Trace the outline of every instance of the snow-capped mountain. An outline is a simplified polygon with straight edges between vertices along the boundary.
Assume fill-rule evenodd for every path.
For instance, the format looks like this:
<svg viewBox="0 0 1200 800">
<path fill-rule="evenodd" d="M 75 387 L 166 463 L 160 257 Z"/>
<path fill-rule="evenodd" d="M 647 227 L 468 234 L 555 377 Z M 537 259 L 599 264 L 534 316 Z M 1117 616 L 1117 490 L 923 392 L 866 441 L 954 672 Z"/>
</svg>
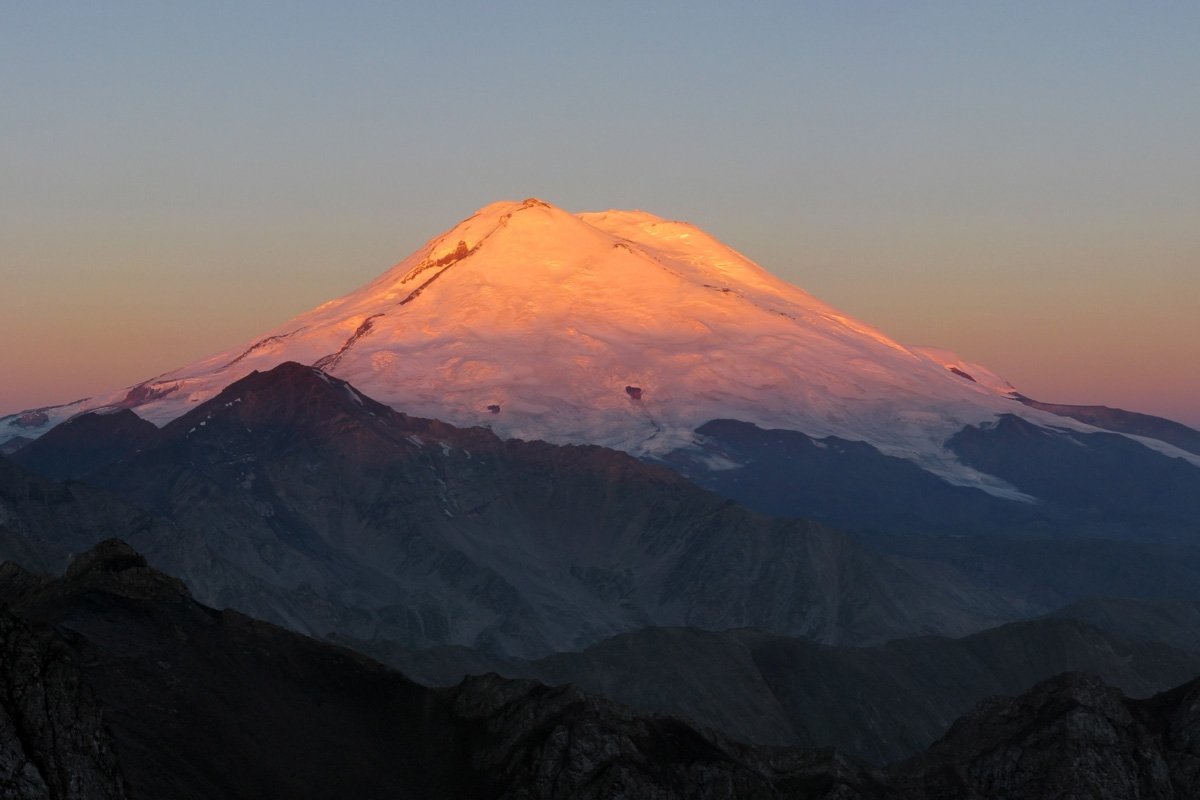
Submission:
<svg viewBox="0 0 1200 800">
<path fill-rule="evenodd" d="M 951 353 L 906 347 L 794 287 L 692 225 L 636 210 L 573 214 L 532 198 L 489 205 L 427 244 L 364 287 L 300 315 L 254 340 L 114 394 L 0 419 L 0 438 L 35 435 L 84 410 L 129 408 L 158 425 L 180 416 L 242 377 L 289 360 L 313 365 L 395 408 L 462 426 L 485 425 L 504 437 L 605 445 L 643 457 L 659 457 L 693 445 L 700 425 L 719 418 L 869 443 L 885 454 L 906 459 L 954 483 L 979 486 L 995 494 L 1019 496 L 1009 484 L 965 466 L 943 443 L 966 426 L 991 423 L 1001 414 L 1017 414 L 1037 423 L 1094 430 L 1088 426 L 1021 405 L 1001 378 L 979 368 L 964 369 Z"/>
</svg>

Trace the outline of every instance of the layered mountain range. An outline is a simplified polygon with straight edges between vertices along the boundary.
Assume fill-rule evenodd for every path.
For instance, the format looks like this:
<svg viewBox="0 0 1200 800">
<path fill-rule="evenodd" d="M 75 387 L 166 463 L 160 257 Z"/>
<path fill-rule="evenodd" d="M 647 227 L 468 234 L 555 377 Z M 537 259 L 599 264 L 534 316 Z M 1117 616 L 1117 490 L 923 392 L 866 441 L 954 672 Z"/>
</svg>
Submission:
<svg viewBox="0 0 1200 800">
<path fill-rule="evenodd" d="M 817 520 L 926 570 L 936 563 L 943 575 L 926 586 L 972 585 L 934 613 L 913 617 L 897 607 L 869 624 L 833 612 L 784 623 L 778 613 L 649 612 L 641 592 L 665 577 L 632 555 L 571 561 L 569 583 L 623 599 L 624 611 L 586 609 L 561 586 L 541 585 L 500 562 L 536 563 L 565 548 L 570 535 L 478 548 L 481 534 L 447 536 L 450 549 L 484 572 L 422 579 L 495 585 L 496 593 L 473 591 L 468 614 L 448 600 L 386 627 L 402 642 L 479 644 L 493 635 L 449 630 L 445 616 L 476 617 L 478 597 L 507 597 L 484 605 L 545 607 L 563 620 L 559 633 L 511 632 L 501 650 L 583 646 L 634 623 L 758 625 L 835 642 L 922 632 L 958 633 L 1098 594 L 1193 600 L 1200 479 L 1194 432 L 1176 423 L 1116 410 L 1042 404 L 1023 396 L 997 374 L 943 350 L 906 347 L 778 279 L 695 227 L 634 211 L 573 215 L 537 200 L 489 205 L 432 241 L 371 283 L 237 347 L 120 392 L 0 419 L 0 437 L 22 445 L 12 456 L 31 469 L 56 478 L 85 478 L 204 535 L 192 550 L 215 547 L 221 558 L 253 577 L 201 577 L 199 563 L 167 562 L 211 602 L 243 603 L 282 584 L 310 586 L 322 615 L 282 598 L 253 607 L 258 614 L 321 634 L 340 628 L 323 585 L 341 586 L 349 579 L 329 566 L 334 551 L 377 562 L 379 542 L 395 542 L 394 530 L 487 525 L 489 530 L 574 530 L 571 511 L 594 507 L 599 462 L 648 486 L 670 479 L 617 458 L 616 450 L 671 469 L 692 482 L 766 515 Z M 521 494 L 522 511 L 497 520 L 497 503 L 466 487 L 453 496 L 438 482 L 480 484 L 484 471 L 526 476 L 528 469 L 467 459 L 484 446 L 521 460 L 543 452 L 540 482 L 557 490 Z M 595 549 L 614 547 L 613 531 L 660 526 L 661 514 L 608 506 L 587 516 L 575 539 Z M 304 563 L 318 555 L 320 580 L 301 580 L 312 567 L 285 567 L 286 555 L 316 534 L 282 536 L 285 547 L 267 546 L 280 532 L 341 529 L 384 531 L 369 539 L 339 531 L 333 551 L 301 551 Z M 251 460 L 270 462 L 309 431 L 319 431 L 336 457 L 322 453 L 268 481 Z M 372 567 L 351 608 L 403 597 Z M 419 446 L 427 450 L 419 481 L 406 466 L 404 489 L 378 472 L 377 464 L 414 458 Z M 305 412 L 290 394 L 318 398 L 314 375 L 351 382 Z M 236 386 L 266 393 L 253 419 L 238 419 Z M 207 460 L 203 478 L 222 487 L 188 495 L 195 481 L 162 482 Z M 291 438 L 259 439 L 274 416 L 296 422 Z M 338 474 L 346 478 L 297 509 L 293 497 Z M 285 379 L 262 377 L 286 361 L 317 369 Z M 771 595 L 790 609 L 794 595 L 754 584 L 752 605 Z M 445 557 L 440 544 L 429 553 L 404 552 L 404 565 Z M 605 450 L 555 450 L 550 445 L 600 445 Z M 370 639 L 370 622 L 341 632 Z M 402 514 L 396 498 L 422 487 Z M 693 521 L 680 523 L 682 541 L 694 541 Z M 400 580 L 429 602 L 428 585 Z M 721 519 L 712 529 L 731 530 L 746 523 Z M 511 489 L 501 481 L 489 492 L 508 498 Z M 244 531 L 269 530 L 252 546 Z M 379 421 L 401 411 L 389 430 Z"/>
<path fill-rule="evenodd" d="M 589 645 L 601 638 L 648 625 L 751 626 L 833 642 L 869 643 L 911 633 L 961 634 L 1014 617 L 1024 610 L 1021 601 L 978 587 L 951 568 L 878 554 L 843 534 L 811 522 L 764 518 L 694 486 L 677 474 L 606 448 L 503 440 L 484 428 L 462 429 L 394 411 L 312 367 L 289 363 L 246 377 L 160 430 L 126 412 L 79 416 L 16 454 L 21 463 L 59 477 L 83 478 L 171 525 L 143 524 L 129 539 L 157 563 L 184 577 L 203 601 L 232 606 L 310 634 L 389 640 L 406 646 L 465 645 L 504 655 L 536 656 Z M 16 496 L 9 517 L 42 519 L 46 510 Z M 25 534 L 26 543 L 51 538 Z"/>
<path fill-rule="evenodd" d="M 345 768 L 420 797 L 461 790 L 488 796 L 581 796 L 631 780 L 668 795 L 700 777 L 757 796 L 955 797 L 1034 782 L 1058 769 L 1051 759 L 1015 768 L 990 760 L 1048 731 L 1056 746 L 1113 750 L 1120 776 L 1095 763 L 1095 785 L 1192 786 L 1185 688 L 1168 700 L 1126 701 L 1105 684 L 1144 697 L 1200 674 L 1200 433 L 1165 420 L 1113 409 L 1034 402 L 984 367 L 937 349 L 906 347 L 783 282 L 696 228 L 637 211 L 574 215 L 532 199 L 485 207 L 372 282 L 238 347 L 116 393 L 0 418 L 0 556 L 21 564 L 0 575 L 0 591 L 18 612 L 9 638 L 48 664 L 71 659 L 107 664 L 85 680 L 101 698 L 97 707 L 71 666 L 38 679 L 72 715 L 51 745 L 22 734 L 0 752 L 40 752 L 60 741 L 102 796 L 152 796 L 175 776 L 196 796 L 239 796 L 193 754 L 172 762 L 156 746 L 177 712 L 218 737 L 225 729 L 172 681 L 203 662 L 231 703 L 269 694 L 270 663 L 300 658 L 279 695 L 303 706 L 351 673 L 374 688 L 332 703 L 335 724 L 374 726 L 418 706 L 428 715 L 382 740 L 417 755 L 429 735 L 456 754 L 426 768 L 405 761 L 384 777 L 344 754 Z M 286 771 L 329 743 L 309 733 L 259 773 L 238 760 L 237 786 L 295 790 Z M 455 684 L 467 674 L 501 673 L 437 693 L 341 651 L 214 608 L 228 608 L 377 658 L 428 684 Z M 1014 694 L 1069 669 L 1097 673 L 1105 682 L 1069 676 L 950 725 L 988 695 Z M 14 759 L 12 778 L 51 787 L 59 762 Z M 79 560 L 59 583 L 27 572 L 61 574 L 78 554 L 117 535 L 190 590 L 115 543 Z M 528 679 L 571 684 L 639 710 L 635 713 L 569 690 L 543 690 Z M 560 729 L 581 737 L 583 768 L 558 751 Z M 116 740 L 94 731 L 98 708 L 115 702 Z M 270 736 L 300 723 L 254 706 Z M 171 643 L 180 637 L 208 641 L 216 661 Z M 176 710 L 142 724 L 133 709 L 146 702 Z M 843 756 L 754 748 L 836 746 Z M 144 772 L 121 789 L 118 761 Z M 647 721 L 646 713 L 673 713 L 689 722 Z M 41 719 L 14 699 L 5 713 Z M 51 640 L 20 626 L 49 623 Z M 557 765 L 528 773 L 540 757 Z"/>
<path fill-rule="evenodd" d="M 940 739 L 913 757 L 878 768 L 834 751 L 746 746 L 720 732 L 671 717 L 641 713 L 574 689 L 481 675 L 447 689 L 427 689 L 369 659 L 231 612 L 195 603 L 183 582 L 150 568 L 138 552 L 111 539 L 75 559 L 61 578 L 51 579 L 6 563 L 0 566 L 0 781 L 5 796 L 25 800 L 139 800 L 143 798 L 476 798 L 557 800 L 618 797 L 948 800 L 967 797 L 1190 798 L 1200 789 L 1200 752 L 1196 744 L 1200 687 L 1193 681 L 1145 700 L 1131 700 L 1095 677 L 1068 672 L 1037 684 L 1020 696 L 990 698 L 956 721 Z"/>
<path fill-rule="evenodd" d="M 449 684 L 482 671 L 576 685 L 647 711 L 673 713 L 755 744 L 826 746 L 878 763 L 914 754 L 944 733 L 953 719 L 990 694 L 1017 692 L 1059 671 L 1084 669 L 1136 695 L 1164 689 L 1200 672 L 1194 627 L 1200 581 L 1200 555 L 1194 547 L 1070 538 L 1039 557 L 1048 577 L 1028 568 L 1007 576 L 1003 553 L 1021 544 L 1010 537 L 958 538 L 961 549 L 945 560 L 890 556 L 823 525 L 760 516 L 689 484 L 675 473 L 605 448 L 501 440 L 485 428 L 463 429 L 398 413 L 314 368 L 292 363 L 249 376 L 161 430 L 126 411 L 78 416 L 17 454 L 32 466 L 78 480 L 60 484 L 0 460 L 0 541 L 4 555 L 43 570 L 60 571 L 71 556 L 116 531 L 193 585 L 197 599 L 231 607 L 372 655 L 427 683 Z M 1160 600 L 1081 601 L 1050 619 L 1022 622 L 952 639 L 1104 590 Z M 970 569 L 986 543 L 997 550 L 983 571 Z M 1054 560 L 1075 546 L 1074 564 Z"/>
</svg>

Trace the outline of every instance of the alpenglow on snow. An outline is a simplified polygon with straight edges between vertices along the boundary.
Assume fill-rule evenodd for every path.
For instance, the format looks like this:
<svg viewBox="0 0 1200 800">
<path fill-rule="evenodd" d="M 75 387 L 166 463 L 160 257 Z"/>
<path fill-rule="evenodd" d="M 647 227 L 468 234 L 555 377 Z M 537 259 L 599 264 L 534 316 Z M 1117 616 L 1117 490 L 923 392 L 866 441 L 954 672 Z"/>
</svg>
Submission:
<svg viewBox="0 0 1200 800">
<path fill-rule="evenodd" d="M 723 417 L 769 427 L 868 442 L 886 454 L 910 460 L 953 483 L 978 486 L 997 494 L 1017 496 L 1011 486 L 964 466 L 942 444 L 963 426 L 990 423 L 1001 414 L 1016 414 L 1043 424 L 1089 430 L 1093 428 L 1023 406 L 1007 393 L 1001 379 L 976 382 L 951 369 L 953 354 L 905 346 L 789 284 L 691 224 L 667 220 L 639 210 L 573 214 L 536 199 L 490 204 L 432 240 L 369 284 L 284 323 L 251 341 L 119 392 L 0 419 L 0 439 L 37 435 L 83 410 L 126 408 L 161 426 L 245 376 L 290 361 L 312 364 L 400 411 L 464 426 L 487 425 L 503 437 L 605 445 L 642 457 L 661 456 L 693 444 L 697 426 Z"/>
</svg>

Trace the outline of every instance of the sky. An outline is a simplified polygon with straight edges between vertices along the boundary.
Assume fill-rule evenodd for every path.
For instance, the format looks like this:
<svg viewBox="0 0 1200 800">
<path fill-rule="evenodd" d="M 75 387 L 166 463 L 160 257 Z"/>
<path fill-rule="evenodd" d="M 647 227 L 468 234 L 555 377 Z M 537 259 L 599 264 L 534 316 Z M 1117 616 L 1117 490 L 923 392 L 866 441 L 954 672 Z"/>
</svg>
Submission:
<svg viewBox="0 0 1200 800">
<path fill-rule="evenodd" d="M 1200 424 L 1200 3 L 806 3 L 610 2 L 606 3 L 0 2 L 0 413 L 70 400 L 131 384 L 237 344 L 373 278 L 435 235 L 492 201 L 536 196 L 573 211 L 636 207 L 696 224 L 791 282 L 906 344 L 941 346 L 992 369 L 1037 400 L 1124 407 Z"/>
</svg>

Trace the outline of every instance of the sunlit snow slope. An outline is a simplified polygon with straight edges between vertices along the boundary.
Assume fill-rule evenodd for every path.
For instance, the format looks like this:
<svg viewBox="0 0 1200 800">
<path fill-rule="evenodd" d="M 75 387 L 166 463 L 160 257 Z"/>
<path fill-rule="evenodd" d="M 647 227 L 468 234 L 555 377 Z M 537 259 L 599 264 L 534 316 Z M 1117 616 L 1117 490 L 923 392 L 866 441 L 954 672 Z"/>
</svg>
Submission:
<svg viewBox="0 0 1200 800">
<path fill-rule="evenodd" d="M 786 283 L 697 228 L 637 210 L 574 214 L 533 199 L 491 204 L 436 238 L 371 283 L 273 329 L 261 338 L 112 395 L 57 409 L 5 433 L 35 434 L 86 408 L 127 407 L 161 425 L 254 370 L 266 370 L 288 359 L 313 365 L 352 383 L 366 394 L 406 412 L 463 425 L 487 425 L 503 436 L 563 443 L 598 443 L 646 457 L 664 454 L 692 443 L 695 428 L 713 418 L 732 418 L 771 427 L 866 441 L 888 454 L 907 458 L 957 483 L 978 484 L 1004 494 L 1006 487 L 959 464 L 941 444 L 961 428 L 1008 412 L 1062 426 L 1075 424 L 1024 407 L 990 387 L 947 371 L 944 358 L 907 348 Z"/>
</svg>

